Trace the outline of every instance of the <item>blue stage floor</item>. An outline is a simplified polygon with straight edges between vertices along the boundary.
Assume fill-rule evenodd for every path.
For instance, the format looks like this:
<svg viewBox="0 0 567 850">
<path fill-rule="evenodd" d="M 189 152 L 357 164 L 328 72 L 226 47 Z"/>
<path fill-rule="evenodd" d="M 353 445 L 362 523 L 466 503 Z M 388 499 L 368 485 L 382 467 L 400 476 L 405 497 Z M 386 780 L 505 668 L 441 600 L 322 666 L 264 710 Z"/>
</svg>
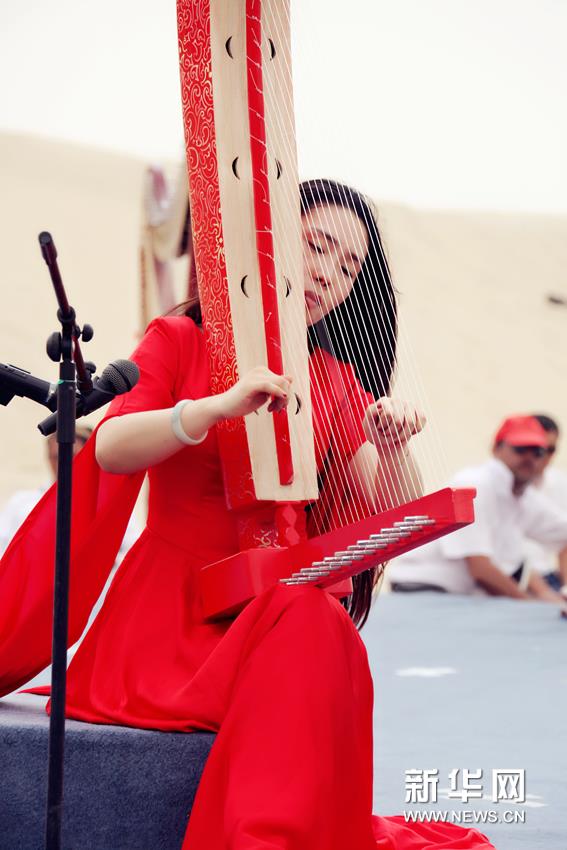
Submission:
<svg viewBox="0 0 567 850">
<path fill-rule="evenodd" d="M 375 812 L 381 814 L 451 810 L 469 811 L 465 818 L 480 817 L 479 812 L 492 810 L 501 818 L 525 818 L 525 823 L 477 823 L 477 828 L 489 836 L 500 850 L 567 850 L 567 621 L 560 619 L 556 608 L 547 604 L 479 597 L 420 594 L 389 594 L 380 597 L 362 634 L 368 649 L 375 685 Z M 406 803 L 405 770 L 438 770 L 438 803 Z M 493 770 L 525 770 L 526 803 L 492 802 Z M 482 772 L 482 777 L 469 775 L 469 786 L 476 791 L 480 783 L 484 799 L 471 799 L 465 803 L 447 797 L 451 788 L 449 773 L 461 768 L 455 790 L 462 789 L 463 769 Z M 504 785 L 508 798 L 515 779 Z"/>
</svg>

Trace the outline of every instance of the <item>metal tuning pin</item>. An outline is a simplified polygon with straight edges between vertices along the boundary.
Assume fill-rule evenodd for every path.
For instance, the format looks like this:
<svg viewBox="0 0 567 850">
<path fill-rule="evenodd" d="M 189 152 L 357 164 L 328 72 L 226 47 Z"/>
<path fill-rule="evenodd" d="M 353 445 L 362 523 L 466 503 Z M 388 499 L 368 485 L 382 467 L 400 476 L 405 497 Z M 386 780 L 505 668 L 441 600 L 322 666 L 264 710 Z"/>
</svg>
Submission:
<svg viewBox="0 0 567 850">
<path fill-rule="evenodd" d="M 322 561 L 326 568 L 331 568 L 336 570 L 342 568 L 350 566 L 353 560 L 359 560 L 361 559 L 349 554 L 348 556 L 332 557 L 326 558 Z"/>
<path fill-rule="evenodd" d="M 370 535 L 370 539 L 375 540 L 389 542 L 387 543 L 396 542 L 400 538 L 401 534 L 391 529 L 385 529 L 377 533 Z"/>
<path fill-rule="evenodd" d="M 384 547 L 386 544 L 377 539 L 373 539 L 369 537 L 358 541 L 356 545 L 360 547 Z"/>
<path fill-rule="evenodd" d="M 317 578 L 330 576 L 334 570 L 326 565 L 324 567 L 318 566 L 306 567 L 292 574 L 291 578 L 296 579 L 302 579 L 315 577 Z"/>
<path fill-rule="evenodd" d="M 312 583 L 317 581 L 317 579 L 326 577 L 331 574 L 331 568 L 328 567 L 322 568 L 314 566 L 302 568 L 299 572 L 294 573 L 291 577 L 280 579 L 280 583 L 287 584 L 294 584 L 299 585 Z"/>
<path fill-rule="evenodd" d="M 365 557 L 365 553 L 361 550 L 357 548 L 350 550 L 346 550 L 337 552 L 335 556 L 338 559 L 349 561 L 356 560 L 361 560 Z"/>
<path fill-rule="evenodd" d="M 348 546 L 346 550 L 337 551 L 333 555 L 324 557 L 322 560 L 313 562 L 310 566 L 302 568 L 289 577 L 280 579 L 280 583 L 288 585 L 298 585 L 314 583 L 321 578 L 325 578 L 348 567 L 355 561 L 361 561 L 394 544 L 404 540 L 428 526 L 435 525 L 437 521 L 426 515 L 405 516 L 402 520 L 394 522 L 392 527 L 386 527 L 375 533 Z"/>
</svg>

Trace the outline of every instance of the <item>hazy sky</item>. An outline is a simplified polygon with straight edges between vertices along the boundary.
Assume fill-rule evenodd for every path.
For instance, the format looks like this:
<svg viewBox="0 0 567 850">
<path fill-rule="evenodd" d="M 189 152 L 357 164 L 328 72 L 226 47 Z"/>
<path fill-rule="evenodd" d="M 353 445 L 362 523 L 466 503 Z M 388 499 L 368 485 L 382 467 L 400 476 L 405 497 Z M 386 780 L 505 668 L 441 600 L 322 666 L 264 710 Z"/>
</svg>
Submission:
<svg viewBox="0 0 567 850">
<path fill-rule="evenodd" d="M 292 16 L 298 148 L 302 176 L 332 176 L 346 180 L 377 197 L 427 206 L 567 212 L 567 122 L 565 104 L 567 89 L 567 1 L 555 0 L 292 0 Z M 182 146 L 174 0 L 50 0 L 2 1 L 0 128 L 72 140 L 131 153 L 152 161 L 179 158 Z"/>
</svg>

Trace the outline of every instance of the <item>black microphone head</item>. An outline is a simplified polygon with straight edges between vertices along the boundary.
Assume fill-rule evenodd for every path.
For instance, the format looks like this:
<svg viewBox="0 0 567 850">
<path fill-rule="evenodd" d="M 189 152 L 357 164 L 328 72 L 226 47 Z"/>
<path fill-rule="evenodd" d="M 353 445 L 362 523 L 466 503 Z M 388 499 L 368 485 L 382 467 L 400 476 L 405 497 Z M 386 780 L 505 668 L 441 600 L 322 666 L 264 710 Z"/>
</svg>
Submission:
<svg viewBox="0 0 567 850">
<path fill-rule="evenodd" d="M 51 235 L 49 232 L 44 231 L 40 233 L 38 237 L 42 254 L 44 259 L 48 265 L 54 262 L 57 257 L 57 251 Z"/>
<path fill-rule="evenodd" d="M 138 366 L 132 361 L 122 359 L 114 361 L 103 370 L 97 383 L 97 388 L 118 395 L 128 392 L 136 385 L 139 380 L 140 375 Z"/>
</svg>

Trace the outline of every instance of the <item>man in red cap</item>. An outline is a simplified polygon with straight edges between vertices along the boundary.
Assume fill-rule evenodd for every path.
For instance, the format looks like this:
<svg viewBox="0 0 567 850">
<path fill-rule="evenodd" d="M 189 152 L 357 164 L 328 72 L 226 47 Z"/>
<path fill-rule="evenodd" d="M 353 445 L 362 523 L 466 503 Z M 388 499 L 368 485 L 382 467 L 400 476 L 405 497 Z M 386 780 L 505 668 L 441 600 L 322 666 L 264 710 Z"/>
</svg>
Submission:
<svg viewBox="0 0 567 850">
<path fill-rule="evenodd" d="M 506 465 L 513 475 L 513 492 L 517 495 L 521 495 L 529 484 L 538 478 L 541 474 L 548 458 L 548 440 L 546 432 L 534 416 L 515 416 L 506 419 L 495 434 L 493 455 Z"/>
<path fill-rule="evenodd" d="M 565 600 L 537 574 L 525 575 L 523 564 L 526 539 L 534 539 L 542 543 L 563 547 L 567 545 L 567 514 L 557 508 L 530 485 L 540 477 L 548 459 L 548 435 L 534 416 L 514 416 L 506 419 L 497 431 L 493 443 L 493 456 L 482 465 L 462 470 L 451 480 L 451 487 L 476 487 L 475 522 L 460 531 L 403 555 L 390 565 L 389 576 L 394 591 L 431 590 L 460 593 L 485 593 L 523 599 L 535 597 L 565 606 Z"/>
</svg>

